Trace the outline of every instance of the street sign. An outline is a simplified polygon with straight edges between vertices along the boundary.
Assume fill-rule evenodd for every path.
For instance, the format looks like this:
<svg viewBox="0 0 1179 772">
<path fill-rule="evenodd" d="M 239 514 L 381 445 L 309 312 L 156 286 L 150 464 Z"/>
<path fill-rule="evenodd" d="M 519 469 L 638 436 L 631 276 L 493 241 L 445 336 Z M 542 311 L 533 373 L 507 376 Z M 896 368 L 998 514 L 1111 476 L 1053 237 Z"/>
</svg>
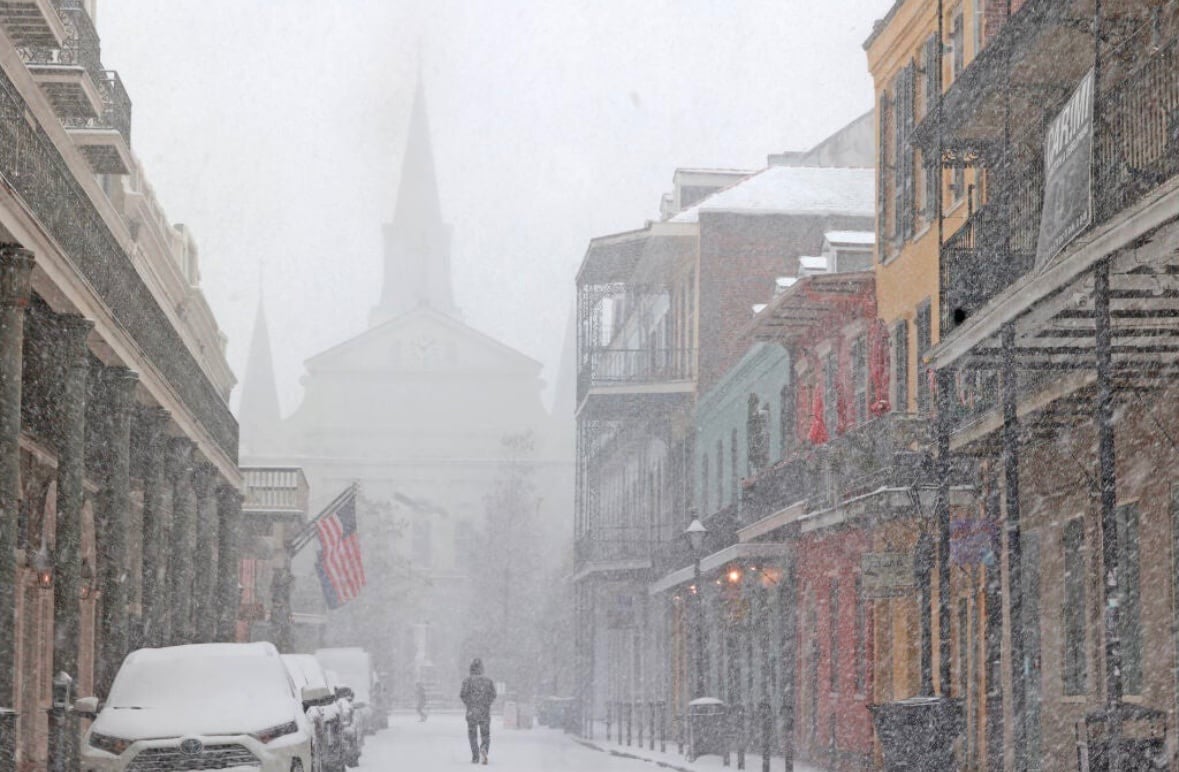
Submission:
<svg viewBox="0 0 1179 772">
<path fill-rule="evenodd" d="M 913 558 L 910 553 L 889 552 L 891 553 L 866 553 L 861 558 L 861 580 L 862 596 L 866 599 L 880 599 L 906 596 L 915 584 Z"/>
<path fill-rule="evenodd" d="M 1063 248 L 1088 227 L 1092 219 L 1092 168 L 1094 71 L 1090 69 L 1061 111 L 1049 125 L 1044 142 L 1044 163 L 1045 179 L 1042 214 L 1036 253 L 1036 266 L 1041 267 L 1058 255 Z"/>
</svg>

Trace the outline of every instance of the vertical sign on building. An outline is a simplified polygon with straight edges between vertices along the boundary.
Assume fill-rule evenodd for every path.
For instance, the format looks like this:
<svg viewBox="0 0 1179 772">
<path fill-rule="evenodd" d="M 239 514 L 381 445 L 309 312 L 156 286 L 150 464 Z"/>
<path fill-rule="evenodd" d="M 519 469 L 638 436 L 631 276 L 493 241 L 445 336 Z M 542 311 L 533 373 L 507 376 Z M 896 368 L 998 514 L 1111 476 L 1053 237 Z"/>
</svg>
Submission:
<svg viewBox="0 0 1179 772">
<path fill-rule="evenodd" d="M 1044 144 L 1045 181 L 1043 206 L 1036 253 L 1036 266 L 1041 267 L 1054 257 L 1090 224 L 1092 217 L 1092 171 L 1094 72 L 1092 68 L 1084 77 L 1062 110 L 1049 125 Z"/>
</svg>

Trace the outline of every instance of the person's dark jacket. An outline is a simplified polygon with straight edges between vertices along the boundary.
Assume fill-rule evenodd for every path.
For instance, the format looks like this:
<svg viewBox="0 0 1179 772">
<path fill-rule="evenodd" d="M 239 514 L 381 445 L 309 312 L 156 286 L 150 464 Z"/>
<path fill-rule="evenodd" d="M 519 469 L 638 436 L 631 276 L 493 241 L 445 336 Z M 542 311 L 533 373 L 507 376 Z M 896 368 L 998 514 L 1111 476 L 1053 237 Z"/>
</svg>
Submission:
<svg viewBox="0 0 1179 772">
<path fill-rule="evenodd" d="M 497 695 L 494 683 L 490 678 L 482 674 L 481 667 L 477 673 L 473 667 L 472 672 L 463 682 L 460 694 L 460 698 L 466 707 L 466 716 L 469 721 L 488 721 L 490 717 L 490 708 Z"/>
</svg>

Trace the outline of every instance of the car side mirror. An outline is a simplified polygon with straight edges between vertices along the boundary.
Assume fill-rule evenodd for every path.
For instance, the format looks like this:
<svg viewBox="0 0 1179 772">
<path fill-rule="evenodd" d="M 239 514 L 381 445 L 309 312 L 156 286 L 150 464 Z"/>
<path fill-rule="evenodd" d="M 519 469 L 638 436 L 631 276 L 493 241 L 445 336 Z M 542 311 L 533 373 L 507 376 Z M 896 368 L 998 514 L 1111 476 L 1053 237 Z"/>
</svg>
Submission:
<svg viewBox="0 0 1179 772">
<path fill-rule="evenodd" d="M 92 719 L 96 717 L 99 710 L 99 699 L 95 696 L 81 697 L 74 701 L 73 708 L 73 712 L 77 715 L 83 718 Z"/>
<path fill-rule="evenodd" d="M 334 699 L 332 692 L 327 686 L 319 685 L 306 685 L 301 688 L 301 699 L 305 709 L 317 705 L 321 705 Z"/>
</svg>

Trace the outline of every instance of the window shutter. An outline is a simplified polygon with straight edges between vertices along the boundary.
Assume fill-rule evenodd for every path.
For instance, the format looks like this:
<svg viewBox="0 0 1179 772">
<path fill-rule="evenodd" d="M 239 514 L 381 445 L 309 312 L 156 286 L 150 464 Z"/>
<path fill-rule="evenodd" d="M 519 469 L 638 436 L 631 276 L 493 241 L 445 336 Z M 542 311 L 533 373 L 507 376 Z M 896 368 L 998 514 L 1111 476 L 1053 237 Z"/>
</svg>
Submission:
<svg viewBox="0 0 1179 772">
<path fill-rule="evenodd" d="M 889 98 L 887 92 L 881 92 L 878 112 L 878 127 L 879 135 L 878 139 L 877 178 L 877 249 L 878 259 L 883 262 L 886 251 L 887 223 L 888 144 L 889 136 L 888 128 L 889 124 Z"/>
<path fill-rule="evenodd" d="M 906 71 L 902 71 L 894 81 L 895 109 L 893 167 L 893 204 L 894 208 L 893 227 L 893 238 L 899 245 L 905 237 L 904 223 L 905 219 L 904 208 L 905 203 L 904 194 L 904 162 L 907 140 L 905 134 L 907 123 L 905 119 L 907 90 L 906 85 Z"/>
<path fill-rule="evenodd" d="M 902 186 L 901 197 L 903 209 L 903 217 L 901 235 L 903 239 L 908 240 L 914 235 L 915 193 L 914 175 L 915 157 L 912 138 L 915 123 L 916 63 L 912 61 L 905 69 L 901 80 L 903 88 L 903 113 L 898 114 L 898 124 L 903 123 L 903 144 L 898 155 L 901 160 L 902 173 L 900 178 Z"/>
</svg>

